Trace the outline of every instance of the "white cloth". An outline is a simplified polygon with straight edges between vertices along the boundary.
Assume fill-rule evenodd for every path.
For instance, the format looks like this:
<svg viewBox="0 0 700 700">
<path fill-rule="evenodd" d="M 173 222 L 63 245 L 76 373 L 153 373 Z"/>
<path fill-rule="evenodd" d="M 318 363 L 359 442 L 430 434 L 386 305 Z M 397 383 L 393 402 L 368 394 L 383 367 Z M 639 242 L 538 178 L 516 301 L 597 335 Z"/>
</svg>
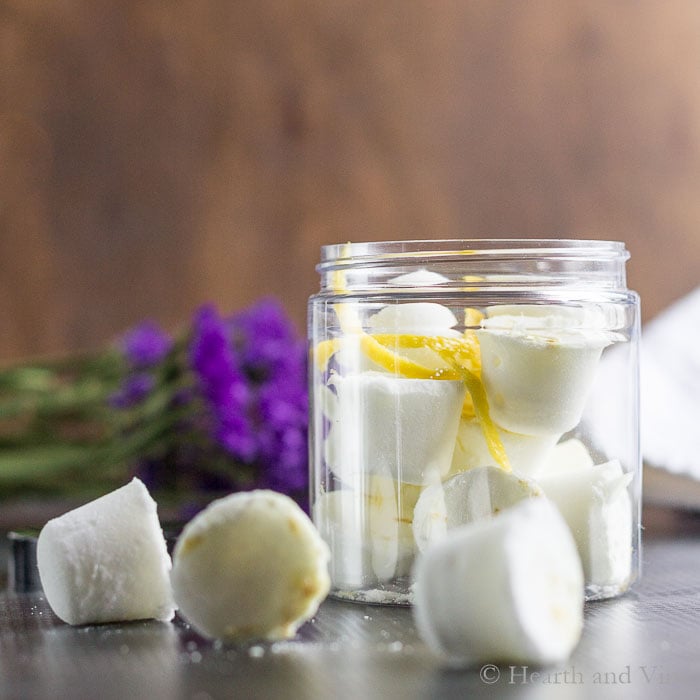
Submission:
<svg viewBox="0 0 700 700">
<path fill-rule="evenodd" d="M 644 502 L 700 509 L 700 287 L 673 304 L 643 327 L 640 349 L 640 408 L 641 452 L 645 467 Z M 609 455 L 621 454 L 625 446 L 619 441 L 627 439 L 610 428 L 621 410 L 628 410 L 620 404 L 622 399 L 607 390 L 625 370 L 630 356 L 620 347 L 611 349 L 603 358 L 597 383 L 586 412 L 587 422 L 596 443 Z"/>
<path fill-rule="evenodd" d="M 674 304 L 644 327 L 642 336 L 640 374 L 641 430 L 642 454 L 647 464 L 678 474 L 684 474 L 700 480 L 700 287 Z"/>
</svg>

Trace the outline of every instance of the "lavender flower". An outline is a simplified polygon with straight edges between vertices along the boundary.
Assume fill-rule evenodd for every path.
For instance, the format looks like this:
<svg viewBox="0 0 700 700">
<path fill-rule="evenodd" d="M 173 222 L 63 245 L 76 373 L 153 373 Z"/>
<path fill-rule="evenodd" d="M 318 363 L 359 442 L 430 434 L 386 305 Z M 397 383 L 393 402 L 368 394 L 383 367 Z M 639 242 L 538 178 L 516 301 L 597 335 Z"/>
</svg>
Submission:
<svg viewBox="0 0 700 700">
<path fill-rule="evenodd" d="M 154 379 L 150 374 L 138 373 L 126 378 L 119 390 L 111 395 L 108 400 L 109 404 L 115 408 L 126 409 L 136 405 L 142 401 L 150 392 L 154 386 Z"/>
<path fill-rule="evenodd" d="M 287 493 L 293 493 L 303 490 L 307 483 L 307 415 L 308 401 L 305 385 L 293 382 L 273 381 L 262 387 L 258 396 L 260 457 L 265 467 L 263 474 L 263 486 Z"/>
<path fill-rule="evenodd" d="M 165 488 L 188 489 L 194 492 L 220 492 L 252 487 L 271 488 L 291 495 L 304 505 L 307 481 L 307 431 L 306 344 L 299 337 L 280 303 L 273 299 L 266 299 L 225 320 L 213 305 L 204 305 L 194 314 L 185 363 L 192 381 L 186 381 L 170 394 L 169 410 L 186 411 L 176 430 L 178 435 L 160 455 L 153 455 L 138 462 L 138 473 L 150 482 Z M 135 374 L 115 399 L 125 408 L 136 397 Z"/>
<path fill-rule="evenodd" d="M 3 457 L 13 470 L 17 461 L 40 466 L 39 473 L 50 475 L 51 487 L 69 492 L 76 479 L 100 492 L 109 483 L 117 484 L 131 474 L 138 474 L 157 493 L 198 509 L 214 494 L 262 486 L 284 492 L 306 506 L 307 466 L 307 349 L 278 301 L 266 298 L 240 313 L 224 318 L 213 305 L 205 305 L 195 312 L 190 329 L 175 340 L 151 320 L 138 325 L 121 337 L 118 350 L 31 367 L 12 368 L 0 376 L 6 394 L 5 413 L 12 419 L 6 444 L 17 446 Z M 17 492 L 37 489 L 33 470 L 14 479 Z"/>
<path fill-rule="evenodd" d="M 282 306 L 275 299 L 266 298 L 228 320 L 233 342 L 240 356 L 242 366 L 253 381 L 263 381 L 271 376 L 295 370 L 299 368 L 298 357 L 294 354 L 299 340 L 292 324 L 285 314 Z"/>
<path fill-rule="evenodd" d="M 203 395 L 208 406 L 213 424 L 212 436 L 230 455 L 247 462 L 252 461 L 256 454 L 256 444 L 247 415 L 250 393 L 244 376 L 240 371 L 228 339 L 226 324 L 212 305 L 201 307 L 195 316 L 190 351 L 190 364 L 196 375 Z"/>
<path fill-rule="evenodd" d="M 308 408 L 306 354 L 306 345 L 298 336 L 279 302 L 273 299 L 264 299 L 248 309 L 236 315 L 229 320 L 234 345 L 240 358 L 242 368 L 248 377 L 252 392 L 251 402 L 258 447 L 258 459 L 260 466 L 259 485 L 286 493 L 299 495 L 307 483 L 308 448 L 307 444 Z"/>
<path fill-rule="evenodd" d="M 128 332 L 122 339 L 121 346 L 129 364 L 135 368 L 143 368 L 152 367 L 156 365 L 167 356 L 173 346 L 173 342 L 169 335 L 154 322 L 148 320 L 141 323 Z"/>
</svg>

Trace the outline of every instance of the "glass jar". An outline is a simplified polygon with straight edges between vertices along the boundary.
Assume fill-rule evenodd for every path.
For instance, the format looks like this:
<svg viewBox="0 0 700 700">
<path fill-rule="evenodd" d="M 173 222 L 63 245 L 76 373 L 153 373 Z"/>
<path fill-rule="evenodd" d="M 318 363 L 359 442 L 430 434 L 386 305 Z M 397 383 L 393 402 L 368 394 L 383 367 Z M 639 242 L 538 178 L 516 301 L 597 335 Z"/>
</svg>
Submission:
<svg viewBox="0 0 700 700">
<path fill-rule="evenodd" d="M 311 501 L 313 519 L 331 550 L 332 595 L 366 603 L 411 604 L 411 568 L 416 555 L 455 526 L 497 513 L 522 498 L 546 496 L 556 503 L 572 531 L 581 556 L 588 600 L 611 597 L 625 592 L 639 574 L 641 472 L 638 419 L 639 298 L 626 288 L 625 263 L 629 255 L 623 243 L 591 240 L 442 240 L 357 243 L 323 246 L 320 265 L 321 290 L 309 300 Z"/>
</svg>

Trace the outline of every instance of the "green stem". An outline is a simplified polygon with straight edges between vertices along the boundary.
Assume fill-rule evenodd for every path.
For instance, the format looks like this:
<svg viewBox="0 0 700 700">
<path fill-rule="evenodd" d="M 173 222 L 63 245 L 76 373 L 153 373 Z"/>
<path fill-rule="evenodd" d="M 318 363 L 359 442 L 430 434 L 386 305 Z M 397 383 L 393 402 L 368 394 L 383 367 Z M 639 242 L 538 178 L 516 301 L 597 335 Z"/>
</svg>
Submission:
<svg viewBox="0 0 700 700">
<path fill-rule="evenodd" d="M 95 373 L 102 374 L 107 370 L 111 370 L 123 364 L 122 353 L 114 349 L 110 349 L 106 352 L 94 353 L 86 353 L 55 358 L 37 359 L 30 362 L 0 368 L 0 387 L 8 378 L 15 379 L 27 376 L 31 373 L 59 374 L 68 373 L 76 375 L 83 375 L 87 373 Z"/>
<path fill-rule="evenodd" d="M 4 450 L 0 452 L 0 486 L 9 485 L 19 482 L 27 483 L 89 468 L 99 471 L 103 471 L 115 465 L 123 464 L 142 457 L 157 446 L 188 412 L 184 410 L 174 411 L 146 425 L 134 432 L 124 436 L 117 434 L 103 444 L 73 445 L 62 443 Z"/>
<path fill-rule="evenodd" d="M 93 381 L 91 382 L 83 382 L 59 389 L 50 394 L 39 397 L 24 397 L 0 401 L 0 419 L 14 418 L 34 412 L 40 415 L 48 415 L 75 409 L 83 409 L 104 403 L 107 398 L 115 389 L 115 385 L 107 385 Z"/>
<path fill-rule="evenodd" d="M 55 474 L 87 464 L 94 458 L 95 451 L 94 446 L 56 444 L 37 447 L 0 451 L 0 485 L 8 484 L 16 481 L 27 482 L 40 479 L 45 476 Z"/>
</svg>

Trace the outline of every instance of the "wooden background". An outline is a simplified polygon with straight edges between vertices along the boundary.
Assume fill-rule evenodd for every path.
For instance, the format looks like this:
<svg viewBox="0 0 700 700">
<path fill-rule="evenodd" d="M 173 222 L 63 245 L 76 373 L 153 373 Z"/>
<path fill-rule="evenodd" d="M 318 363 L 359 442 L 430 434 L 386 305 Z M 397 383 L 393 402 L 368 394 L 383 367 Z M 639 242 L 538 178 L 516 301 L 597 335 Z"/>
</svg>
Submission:
<svg viewBox="0 0 700 700">
<path fill-rule="evenodd" d="M 97 0 L 0 0 L 0 361 L 99 346 L 145 315 L 174 328 L 208 298 L 231 311 L 266 293 L 280 296 L 302 330 L 307 296 L 318 286 L 314 268 L 321 243 L 402 238 L 481 237 L 585 237 L 623 239 L 631 250 L 630 285 L 642 293 L 646 319 L 700 280 L 700 4 L 695 0 L 653 1 L 355 0 Z"/>
</svg>

